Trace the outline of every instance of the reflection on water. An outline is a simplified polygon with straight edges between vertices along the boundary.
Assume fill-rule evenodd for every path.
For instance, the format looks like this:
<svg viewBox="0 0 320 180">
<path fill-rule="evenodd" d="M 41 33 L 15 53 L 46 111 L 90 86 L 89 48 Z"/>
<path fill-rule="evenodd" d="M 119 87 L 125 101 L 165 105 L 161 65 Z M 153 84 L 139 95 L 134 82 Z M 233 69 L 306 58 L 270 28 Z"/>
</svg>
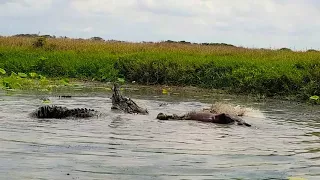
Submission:
<svg viewBox="0 0 320 180">
<path fill-rule="evenodd" d="M 220 95 L 216 97 L 198 96 L 198 98 L 179 95 L 171 96 L 135 92 L 129 96 L 137 99 L 138 103 L 149 109 L 150 115 L 130 115 L 109 110 L 111 106 L 110 94 L 92 93 L 80 94 L 70 99 L 52 98 L 52 103 L 69 107 L 88 107 L 96 109 L 104 113 L 99 118 L 66 120 L 53 120 L 41 121 L 31 118 L 27 115 L 41 105 L 38 95 L 27 94 L 8 96 L 1 95 L 0 108 L 0 179 L 143 179 L 272 179 L 285 179 L 291 176 L 309 179 L 320 179 L 320 129 L 319 107 L 289 102 L 271 101 L 261 103 L 251 102 L 245 99 L 229 96 L 224 98 Z M 187 111 L 203 109 L 218 99 L 261 110 L 258 113 L 250 112 L 244 119 L 254 126 L 250 128 L 233 125 L 221 125 L 187 121 L 159 121 L 154 118 L 159 112 L 183 114 Z"/>
</svg>

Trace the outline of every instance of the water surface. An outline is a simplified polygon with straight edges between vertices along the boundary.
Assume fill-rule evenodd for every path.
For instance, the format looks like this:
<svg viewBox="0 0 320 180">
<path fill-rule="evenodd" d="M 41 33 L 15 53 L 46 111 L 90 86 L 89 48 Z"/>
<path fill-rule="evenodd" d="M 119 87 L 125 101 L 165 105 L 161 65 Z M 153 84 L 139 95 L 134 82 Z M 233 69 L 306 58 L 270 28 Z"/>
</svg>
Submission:
<svg viewBox="0 0 320 180">
<path fill-rule="evenodd" d="M 228 95 L 208 95 L 199 94 L 190 96 L 184 95 L 162 95 L 158 93 L 148 93 L 135 91 L 126 94 L 133 98 L 137 103 L 149 109 L 150 115 L 130 115 L 111 111 L 110 93 L 94 92 L 89 93 L 69 92 L 75 96 L 70 99 L 60 99 L 56 97 L 50 97 L 52 104 L 61 105 L 69 107 L 91 107 L 103 112 L 102 116 L 98 118 L 66 120 L 41 120 L 30 118 L 28 114 L 41 105 L 40 95 L 23 93 L 7 96 L 3 91 L 0 95 L 0 179 L 140 179 L 234 179 L 286 179 L 290 177 L 300 177 L 312 180 L 320 179 L 320 110 L 318 106 L 310 106 L 302 104 L 272 100 L 265 102 L 255 102 L 246 99 Z M 220 125 L 189 121 L 161 121 L 154 119 L 159 112 L 183 114 L 188 111 L 209 107 L 211 103 L 216 101 L 232 102 L 236 105 L 240 105 L 255 108 L 259 112 L 252 112 L 243 119 L 253 125 L 251 128 L 233 125 Z M 166 106 L 158 106 L 166 102 Z"/>
</svg>

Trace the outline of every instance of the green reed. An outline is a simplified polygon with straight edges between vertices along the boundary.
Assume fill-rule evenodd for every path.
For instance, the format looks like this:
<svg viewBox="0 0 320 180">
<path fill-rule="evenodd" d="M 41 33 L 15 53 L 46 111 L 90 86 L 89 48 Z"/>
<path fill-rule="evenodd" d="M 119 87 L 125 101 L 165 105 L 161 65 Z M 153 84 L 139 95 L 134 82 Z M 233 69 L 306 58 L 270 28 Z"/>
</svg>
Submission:
<svg viewBox="0 0 320 180">
<path fill-rule="evenodd" d="M 219 45 L 207 45 L 176 43 L 134 43 L 110 41 L 106 42 L 100 41 L 69 39 L 49 39 L 41 40 L 33 38 L 9 37 L 1 37 L 0 42 L 0 67 L 7 72 L 21 72 L 26 73 L 33 72 L 50 77 L 90 79 L 101 81 L 115 81 L 123 78 L 128 82 L 136 81 L 141 84 L 191 85 L 200 87 L 222 89 L 236 93 L 254 94 L 271 97 L 293 97 L 299 99 L 308 100 L 310 96 L 320 96 L 320 51 L 298 52 L 283 50 L 252 49 Z"/>
</svg>

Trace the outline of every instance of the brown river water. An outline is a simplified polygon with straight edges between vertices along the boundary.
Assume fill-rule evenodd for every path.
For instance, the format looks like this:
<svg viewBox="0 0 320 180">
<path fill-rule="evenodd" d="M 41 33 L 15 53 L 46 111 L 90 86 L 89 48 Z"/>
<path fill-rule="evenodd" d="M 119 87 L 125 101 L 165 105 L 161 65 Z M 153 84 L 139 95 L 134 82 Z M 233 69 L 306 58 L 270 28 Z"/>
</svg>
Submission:
<svg viewBox="0 0 320 180">
<path fill-rule="evenodd" d="M 132 97 L 140 106 L 148 108 L 150 115 L 132 115 L 111 111 L 111 92 L 67 92 L 74 96 L 69 99 L 61 99 L 50 95 L 51 104 L 73 107 L 82 107 L 93 108 L 103 113 L 100 117 L 87 119 L 52 119 L 43 121 L 29 117 L 30 113 L 42 104 L 41 95 L 34 93 L 15 93 L 8 95 L 0 90 L 0 179 L 85 179 L 145 180 L 210 179 L 287 179 L 292 176 L 310 180 L 320 180 L 320 107 L 278 100 L 254 101 L 246 98 L 229 95 L 196 93 L 192 95 L 184 94 L 167 95 L 159 93 L 144 91 L 127 91 L 126 95 Z M 202 109 L 217 101 L 227 103 L 244 106 L 250 108 L 243 118 L 253 127 L 245 127 L 234 125 L 221 125 L 191 121 L 160 121 L 154 118 L 159 112 L 183 114 L 189 111 Z"/>
</svg>

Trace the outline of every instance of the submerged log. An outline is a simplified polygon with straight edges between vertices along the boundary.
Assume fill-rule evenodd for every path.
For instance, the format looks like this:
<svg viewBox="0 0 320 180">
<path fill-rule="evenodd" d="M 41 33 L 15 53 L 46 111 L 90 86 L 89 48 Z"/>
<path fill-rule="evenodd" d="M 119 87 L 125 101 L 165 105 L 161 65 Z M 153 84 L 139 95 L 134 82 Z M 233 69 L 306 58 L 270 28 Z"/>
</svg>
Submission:
<svg viewBox="0 0 320 180">
<path fill-rule="evenodd" d="M 32 113 L 31 114 L 32 117 L 41 118 L 54 118 L 58 119 L 67 118 L 86 118 L 96 116 L 98 116 L 98 112 L 93 109 L 81 108 L 77 108 L 69 109 L 65 107 L 59 106 L 52 106 L 46 105 L 48 106 L 42 106 Z"/>
<path fill-rule="evenodd" d="M 123 111 L 126 113 L 133 114 L 133 113 L 144 114 L 148 114 L 148 110 L 140 107 L 132 100 L 129 98 L 123 97 L 120 92 L 119 87 L 119 85 L 115 84 L 114 85 L 112 89 L 113 90 L 112 101 L 112 105 L 111 109 L 115 109 Z"/>
</svg>

